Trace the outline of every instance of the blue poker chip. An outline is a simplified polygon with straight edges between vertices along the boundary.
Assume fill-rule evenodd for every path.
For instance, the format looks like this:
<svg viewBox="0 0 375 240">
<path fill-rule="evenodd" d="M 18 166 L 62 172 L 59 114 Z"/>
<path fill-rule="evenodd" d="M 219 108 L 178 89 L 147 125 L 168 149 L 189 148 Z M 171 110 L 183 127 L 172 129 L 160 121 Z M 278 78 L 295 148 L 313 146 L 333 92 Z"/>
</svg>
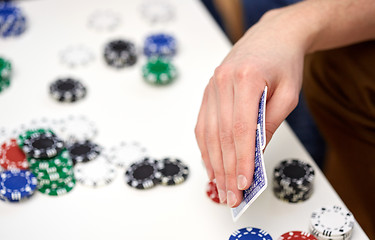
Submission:
<svg viewBox="0 0 375 240">
<path fill-rule="evenodd" d="M 26 29 L 26 19 L 20 8 L 17 7 L 10 3 L 0 3 L 0 36 L 6 38 L 8 37 L 21 35 Z"/>
<path fill-rule="evenodd" d="M 247 228 L 243 228 L 239 229 L 232 233 L 232 234 L 229 239 L 230 240 L 272 240 L 272 238 L 270 235 L 270 234 L 263 230 L 258 228 L 249 227 Z"/>
<path fill-rule="evenodd" d="M 0 175 L 0 199 L 6 201 L 17 202 L 29 197 L 35 192 L 37 185 L 37 179 L 30 171 L 26 170 L 13 169 L 11 170 L 2 172 Z"/>
<path fill-rule="evenodd" d="M 169 58 L 173 57 L 176 53 L 177 49 L 177 45 L 176 41 L 174 37 L 168 34 L 154 34 L 147 37 L 144 44 L 144 54 L 148 57 L 162 57 Z"/>
</svg>

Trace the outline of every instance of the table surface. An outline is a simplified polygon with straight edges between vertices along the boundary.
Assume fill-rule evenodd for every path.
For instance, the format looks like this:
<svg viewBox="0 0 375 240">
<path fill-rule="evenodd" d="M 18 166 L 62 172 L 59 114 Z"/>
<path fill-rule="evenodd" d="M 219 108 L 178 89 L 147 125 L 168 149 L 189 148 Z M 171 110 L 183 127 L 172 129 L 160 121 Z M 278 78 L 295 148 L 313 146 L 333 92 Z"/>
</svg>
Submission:
<svg viewBox="0 0 375 240">
<path fill-rule="evenodd" d="M 198 0 L 170 1 L 176 12 L 174 20 L 165 24 L 151 24 L 144 20 L 139 11 L 142 1 L 118 0 L 39 0 L 18 2 L 28 17 L 29 28 L 21 37 L 12 39 L 0 39 L 0 54 L 13 61 L 14 73 L 11 87 L 0 95 L 1 114 L 0 125 L 10 129 L 40 117 L 59 118 L 69 115 L 85 115 L 97 124 L 99 133 L 95 141 L 108 148 L 122 141 L 140 141 L 154 157 L 175 156 L 180 158 L 190 166 L 191 174 L 185 183 L 171 187 L 158 186 L 150 190 L 141 191 L 130 188 L 124 181 L 124 170 L 118 169 L 117 177 L 113 183 L 105 187 L 94 189 L 79 185 L 69 194 L 59 197 L 51 197 L 38 192 L 29 200 L 18 204 L 0 203 L 0 219 L 1 239 L 124 239 L 228 239 L 231 233 L 239 228 L 252 226 L 264 229 L 275 239 L 285 232 L 293 230 L 307 231 L 310 213 L 323 205 L 344 204 L 287 125 L 283 123 L 272 139 L 265 153 L 265 161 L 269 185 L 267 189 L 236 223 L 232 221 L 230 209 L 214 203 L 206 197 L 205 189 L 208 181 L 194 137 L 194 128 L 204 88 L 213 71 L 230 49 L 231 45 Z M 103 48 L 108 41 L 118 38 L 128 39 L 141 46 L 146 35 L 161 31 L 172 33 L 179 41 L 179 53 L 174 62 L 180 73 L 180 77 L 174 84 L 164 87 L 154 87 L 142 81 L 141 68 L 146 59 L 141 56 L 136 66 L 118 70 L 107 67 L 102 57 Z M 272 170 L 281 159 L 294 157 L 312 164 L 316 171 L 315 192 L 308 201 L 297 204 L 288 204 L 273 197 L 271 185 Z M 88 95 L 84 100 L 75 104 L 60 104 L 50 98 L 48 92 L 48 84 L 59 76 L 73 76 L 82 80 L 88 87 Z M 58 55 L 61 50 L 72 44 L 84 44 L 94 51 L 96 59 L 88 66 L 71 69 L 60 63 Z M 122 19 L 120 27 L 111 32 L 99 32 L 87 27 L 87 18 L 98 9 L 110 9 L 120 14 Z M 355 224 L 352 240 L 362 240 L 367 238 L 360 226 Z"/>
</svg>

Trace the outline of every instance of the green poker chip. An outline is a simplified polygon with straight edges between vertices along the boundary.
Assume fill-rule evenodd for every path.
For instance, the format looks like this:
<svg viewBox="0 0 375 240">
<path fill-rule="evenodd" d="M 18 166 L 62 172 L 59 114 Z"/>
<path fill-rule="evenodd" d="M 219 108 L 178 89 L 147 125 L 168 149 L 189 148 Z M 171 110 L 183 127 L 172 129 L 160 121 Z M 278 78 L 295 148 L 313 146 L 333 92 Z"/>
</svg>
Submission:
<svg viewBox="0 0 375 240">
<path fill-rule="evenodd" d="M 5 89 L 9 87 L 11 82 L 11 74 L 12 70 L 11 63 L 7 60 L 4 58 L 0 57 L 0 93 Z"/>
<path fill-rule="evenodd" d="M 60 196 L 65 194 L 69 192 L 75 187 L 76 183 L 75 179 L 73 178 L 69 183 L 61 185 L 54 188 L 55 187 L 48 186 L 42 187 L 38 189 L 41 193 L 47 194 L 51 196 Z"/>
<path fill-rule="evenodd" d="M 169 84 L 175 80 L 177 76 L 177 70 L 173 64 L 169 61 L 165 59 L 161 58 L 152 58 L 148 60 L 148 61 L 143 67 L 142 69 L 143 75 L 144 80 L 147 82 L 151 84 L 158 85 L 165 85 Z"/>
<path fill-rule="evenodd" d="M 62 150 L 62 151 L 58 153 L 55 157 L 48 159 L 42 159 L 28 158 L 29 166 L 30 164 L 30 169 L 46 170 L 50 170 L 52 168 L 64 167 L 73 165 L 73 163 L 69 156 L 69 152 L 65 149 Z"/>
<path fill-rule="evenodd" d="M 71 182 L 75 180 L 74 176 L 69 176 L 65 178 L 61 178 L 57 180 L 53 181 L 45 179 L 39 179 L 38 182 L 38 188 L 54 188 L 63 187 Z"/>
<path fill-rule="evenodd" d="M 46 180 L 55 181 L 59 179 L 63 179 L 68 177 L 70 176 L 74 176 L 74 172 L 73 169 L 70 169 L 64 168 L 64 170 L 62 171 L 51 173 L 47 173 L 39 172 L 37 175 L 37 179 L 40 180 L 44 179 Z"/>
<path fill-rule="evenodd" d="M 18 136 L 18 140 L 17 141 L 18 145 L 22 148 L 24 145 L 24 141 L 29 138 L 34 134 L 40 134 L 48 132 L 53 133 L 51 134 L 56 135 L 49 129 L 45 129 L 39 128 L 41 129 L 33 129 L 27 130 L 23 133 Z"/>
</svg>

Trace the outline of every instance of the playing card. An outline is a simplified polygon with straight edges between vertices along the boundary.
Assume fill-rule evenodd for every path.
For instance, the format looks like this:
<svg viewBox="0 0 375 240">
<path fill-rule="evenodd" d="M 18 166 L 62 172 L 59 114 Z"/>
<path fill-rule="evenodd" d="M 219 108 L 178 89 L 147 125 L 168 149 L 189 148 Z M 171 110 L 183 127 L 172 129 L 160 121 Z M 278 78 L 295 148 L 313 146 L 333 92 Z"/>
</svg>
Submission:
<svg viewBox="0 0 375 240">
<path fill-rule="evenodd" d="M 257 123 L 258 124 L 260 125 L 260 140 L 261 146 L 260 146 L 262 150 L 265 148 L 266 144 L 266 140 L 265 121 L 266 108 L 267 90 L 267 86 L 266 86 L 261 97 L 259 104 L 258 116 Z"/>
</svg>

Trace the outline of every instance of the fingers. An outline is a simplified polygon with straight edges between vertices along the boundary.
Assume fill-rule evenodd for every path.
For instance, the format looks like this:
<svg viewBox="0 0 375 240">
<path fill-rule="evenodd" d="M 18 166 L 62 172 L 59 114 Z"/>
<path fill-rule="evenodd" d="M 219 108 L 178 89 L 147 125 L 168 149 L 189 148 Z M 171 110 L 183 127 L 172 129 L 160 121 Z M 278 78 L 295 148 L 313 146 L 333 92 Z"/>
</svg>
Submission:
<svg viewBox="0 0 375 240">
<path fill-rule="evenodd" d="M 255 139 L 259 101 L 265 86 L 265 82 L 253 83 L 249 84 L 247 78 L 244 77 L 238 78 L 234 85 L 235 98 L 234 99 L 234 108 L 233 119 L 234 117 L 233 131 L 237 160 L 237 167 L 236 171 L 237 177 L 238 189 L 243 190 L 249 188 L 253 179 L 254 167 L 255 143 Z"/>
<path fill-rule="evenodd" d="M 210 161 L 206 144 L 204 133 L 205 122 L 206 118 L 205 118 L 207 111 L 207 98 L 208 100 L 207 94 L 208 90 L 206 89 L 209 87 L 206 87 L 203 98 L 201 106 L 199 113 L 197 122 L 195 130 L 195 134 L 198 146 L 200 150 L 202 159 L 204 163 L 208 177 L 211 180 L 215 179 L 214 178 L 214 174 Z"/>
<path fill-rule="evenodd" d="M 219 133 L 222 156 L 222 160 L 224 168 L 226 189 L 227 198 L 227 202 L 228 206 L 232 207 L 239 204 L 242 198 L 241 190 L 240 192 L 237 187 L 236 168 L 236 154 L 233 136 L 233 132 L 232 128 L 233 124 L 233 84 L 227 84 L 232 82 L 231 75 L 228 75 L 230 72 L 223 69 L 219 67 L 216 71 L 213 81 L 215 88 L 216 95 L 216 99 L 218 106 L 218 113 Z"/>
<path fill-rule="evenodd" d="M 223 165 L 221 148 L 220 143 L 218 116 L 216 97 L 216 94 L 211 80 L 207 89 L 207 105 L 206 110 L 204 131 L 205 139 L 205 144 L 206 144 L 211 166 L 212 166 L 216 180 L 220 201 L 223 204 L 226 200 L 226 188 L 224 167 Z"/>
</svg>

